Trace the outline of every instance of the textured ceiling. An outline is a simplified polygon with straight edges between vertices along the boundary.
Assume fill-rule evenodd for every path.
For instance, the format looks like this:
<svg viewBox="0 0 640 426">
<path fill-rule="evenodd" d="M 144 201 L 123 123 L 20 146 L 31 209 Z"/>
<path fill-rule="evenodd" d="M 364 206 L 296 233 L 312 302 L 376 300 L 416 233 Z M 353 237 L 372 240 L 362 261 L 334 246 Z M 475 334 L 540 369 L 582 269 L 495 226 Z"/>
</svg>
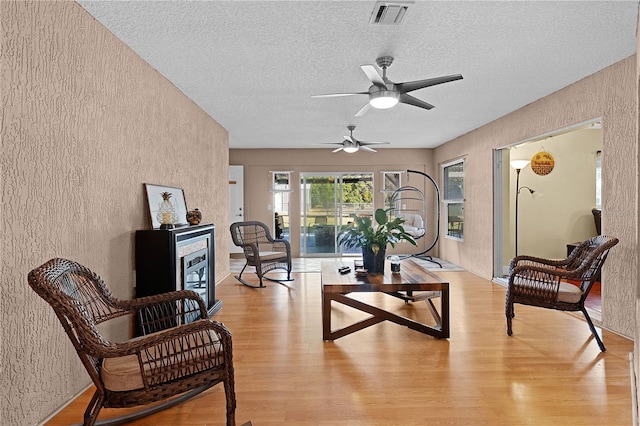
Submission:
<svg viewBox="0 0 640 426">
<path fill-rule="evenodd" d="M 403 25 L 379 26 L 368 24 L 375 1 L 195 1 L 191 2 L 119 1 L 82 1 L 78 3 L 229 131 L 231 148 L 320 148 L 313 143 L 341 142 L 349 123 L 357 126 L 353 136 L 361 140 L 388 141 L 390 148 L 434 147 L 470 131 L 625 58 L 636 52 L 636 29 L 638 1 L 521 1 L 517 2 L 453 1 L 417 1 L 409 6 Z M 310 98 L 314 94 L 366 91 L 370 84 L 359 65 L 375 63 L 375 58 L 385 55 L 396 57 L 387 74 L 394 83 L 461 73 L 465 79 L 415 91 L 410 94 L 437 107 L 429 111 L 402 104 L 390 110 L 371 110 L 361 118 L 353 116 L 366 103 L 367 97 Z"/>
</svg>

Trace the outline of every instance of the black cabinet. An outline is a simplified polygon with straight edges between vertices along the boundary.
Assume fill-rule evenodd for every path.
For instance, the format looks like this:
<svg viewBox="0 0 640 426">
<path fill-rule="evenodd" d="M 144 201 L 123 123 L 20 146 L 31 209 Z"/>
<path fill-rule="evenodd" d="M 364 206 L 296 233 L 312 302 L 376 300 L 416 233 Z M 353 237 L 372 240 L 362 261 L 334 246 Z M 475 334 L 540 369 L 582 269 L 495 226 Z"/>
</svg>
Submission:
<svg viewBox="0 0 640 426">
<path fill-rule="evenodd" d="M 165 230 L 157 229 L 136 231 L 135 252 L 136 276 L 136 297 L 149 296 L 182 289 L 196 291 L 204 300 L 209 317 L 221 308 L 222 302 L 215 298 L 215 273 L 214 224 L 205 225 L 187 226 Z"/>
</svg>

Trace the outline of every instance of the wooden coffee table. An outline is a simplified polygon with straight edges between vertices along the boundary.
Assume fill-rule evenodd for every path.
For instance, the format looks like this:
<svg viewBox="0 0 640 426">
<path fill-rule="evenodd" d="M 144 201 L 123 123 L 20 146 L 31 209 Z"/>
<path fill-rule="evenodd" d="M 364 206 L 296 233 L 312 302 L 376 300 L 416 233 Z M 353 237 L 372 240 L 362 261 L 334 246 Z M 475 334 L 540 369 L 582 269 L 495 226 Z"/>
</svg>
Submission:
<svg viewBox="0 0 640 426">
<path fill-rule="evenodd" d="M 417 331 L 439 338 L 450 338 L 449 283 L 425 269 L 409 258 L 401 262 L 401 274 L 391 274 L 389 261 L 386 266 L 383 282 L 379 284 L 372 284 L 364 277 L 356 277 L 353 268 L 353 263 L 346 260 L 326 261 L 322 263 L 322 306 L 323 340 L 334 340 L 386 320 L 405 326 Z M 427 303 L 431 304 L 431 298 L 439 295 L 441 299 L 440 321 L 435 326 L 427 325 L 405 317 L 400 316 L 352 298 L 347 295 L 358 292 L 381 292 L 408 300 L 416 300 L 425 299 Z M 331 301 L 346 305 L 370 314 L 368 318 L 343 328 L 335 330 L 331 329 Z M 343 275 L 338 272 L 340 266 L 351 266 L 352 272 Z M 426 293 L 427 297 L 420 297 L 420 292 L 441 292 L 439 293 Z"/>
</svg>

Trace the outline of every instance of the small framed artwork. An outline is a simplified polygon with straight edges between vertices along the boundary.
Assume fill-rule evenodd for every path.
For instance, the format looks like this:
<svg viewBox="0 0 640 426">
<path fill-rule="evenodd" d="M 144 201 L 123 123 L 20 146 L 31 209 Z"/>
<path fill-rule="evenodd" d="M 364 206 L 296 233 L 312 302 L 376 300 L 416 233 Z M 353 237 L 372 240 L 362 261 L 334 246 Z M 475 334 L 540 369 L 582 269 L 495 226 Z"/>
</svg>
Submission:
<svg viewBox="0 0 640 426">
<path fill-rule="evenodd" d="M 145 183 L 144 185 L 147 199 L 150 223 L 153 229 L 160 229 L 162 224 L 161 221 L 162 217 L 157 217 L 160 212 L 161 206 L 164 201 L 163 194 L 166 193 L 171 194 L 168 200 L 171 204 L 175 213 L 171 222 L 172 226 L 188 226 L 186 218 L 187 209 L 183 191 L 181 188 Z"/>
</svg>

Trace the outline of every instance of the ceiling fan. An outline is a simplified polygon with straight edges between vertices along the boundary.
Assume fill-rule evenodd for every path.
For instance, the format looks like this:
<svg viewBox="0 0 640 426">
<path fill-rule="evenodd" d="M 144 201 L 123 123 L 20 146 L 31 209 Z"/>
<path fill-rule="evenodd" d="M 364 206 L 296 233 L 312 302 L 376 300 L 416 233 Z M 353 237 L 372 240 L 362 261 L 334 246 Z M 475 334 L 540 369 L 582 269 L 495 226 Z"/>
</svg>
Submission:
<svg viewBox="0 0 640 426">
<path fill-rule="evenodd" d="M 366 92 L 341 93 L 317 95 L 312 95 L 312 97 L 334 97 L 358 95 L 369 95 L 369 102 L 355 114 L 358 116 L 362 116 L 372 107 L 379 109 L 387 109 L 392 107 L 399 103 L 404 103 L 429 110 L 435 107 L 428 103 L 409 95 L 408 92 L 440 84 L 462 79 L 462 75 L 458 74 L 427 79 L 400 83 L 395 83 L 389 80 L 386 75 L 386 70 L 392 63 L 394 58 L 390 56 L 383 56 L 376 59 L 376 63 L 382 70 L 382 77 L 376 70 L 374 66 L 369 64 L 360 66 L 372 84 Z"/>
<path fill-rule="evenodd" d="M 323 145 L 325 144 L 340 145 L 340 147 L 332 151 L 333 153 L 343 150 L 348 153 L 355 153 L 360 149 L 371 152 L 378 152 L 367 145 L 389 144 L 389 142 L 383 142 L 361 141 L 357 140 L 352 134 L 356 126 L 352 125 L 346 126 L 350 132 L 349 136 L 344 136 L 344 142 L 327 143 L 321 144 Z"/>
</svg>

